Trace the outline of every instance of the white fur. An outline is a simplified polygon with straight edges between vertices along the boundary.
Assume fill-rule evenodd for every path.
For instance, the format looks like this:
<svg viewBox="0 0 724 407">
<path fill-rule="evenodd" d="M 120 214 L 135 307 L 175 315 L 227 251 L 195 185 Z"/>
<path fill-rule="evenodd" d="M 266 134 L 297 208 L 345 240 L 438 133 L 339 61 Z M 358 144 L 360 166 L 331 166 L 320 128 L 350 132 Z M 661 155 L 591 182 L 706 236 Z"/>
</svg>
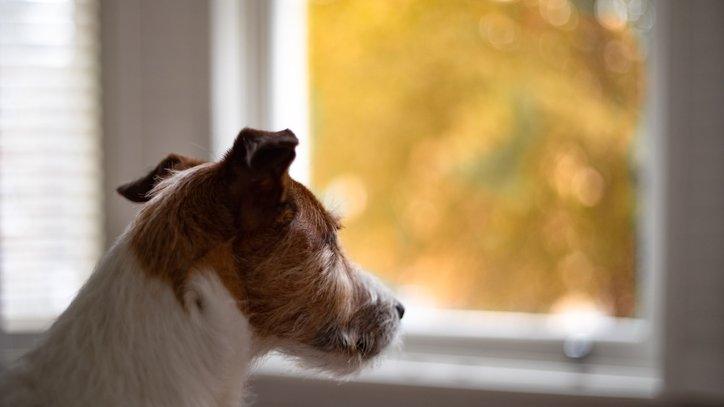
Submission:
<svg viewBox="0 0 724 407">
<path fill-rule="evenodd" d="M 255 354 L 249 325 L 230 294 L 223 286 L 214 272 L 199 270 L 193 272 L 184 298 L 187 311 L 182 307 L 168 284 L 145 275 L 129 250 L 126 236 L 122 238 L 106 255 L 74 301 L 49 330 L 39 346 L 20 360 L 0 382 L 0 406 L 109 406 L 157 406 L 162 407 L 241 406 L 243 396 L 243 383 Z"/>
</svg>

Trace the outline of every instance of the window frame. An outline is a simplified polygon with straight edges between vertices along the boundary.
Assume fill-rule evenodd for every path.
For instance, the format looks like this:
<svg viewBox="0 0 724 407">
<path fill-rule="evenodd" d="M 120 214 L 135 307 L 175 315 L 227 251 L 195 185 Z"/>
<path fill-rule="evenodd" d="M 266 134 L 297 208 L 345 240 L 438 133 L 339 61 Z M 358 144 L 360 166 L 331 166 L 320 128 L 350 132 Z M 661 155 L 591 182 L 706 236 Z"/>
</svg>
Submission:
<svg viewBox="0 0 724 407">
<path fill-rule="evenodd" d="M 662 384 L 658 336 L 661 331 L 660 309 L 663 302 L 661 285 L 662 245 L 664 208 L 662 204 L 665 168 L 661 128 L 655 125 L 663 112 L 659 101 L 664 89 L 661 67 L 664 55 L 663 21 L 657 21 L 654 27 L 652 47 L 648 67 L 651 90 L 647 95 L 643 125 L 638 138 L 637 153 L 641 158 L 639 171 L 644 181 L 639 190 L 638 243 L 644 253 L 637 269 L 639 312 L 639 318 L 605 318 L 607 329 L 584 338 L 592 348 L 590 355 L 579 359 L 565 356 L 564 347 L 578 339 L 561 332 L 548 329 L 550 319 L 544 315 L 482 311 L 438 311 L 436 326 L 403 323 L 404 351 L 397 351 L 385 364 L 403 364 L 423 355 L 454 370 L 462 365 L 453 361 L 460 357 L 485 356 L 486 360 L 504 360 L 524 367 L 529 374 L 508 377 L 518 390 L 542 390 L 575 394 L 609 394 L 625 393 L 631 396 L 649 398 L 658 393 Z M 279 83 L 291 87 L 307 86 L 306 55 L 297 51 L 289 58 L 289 50 L 306 50 L 306 23 L 306 2 L 297 0 L 212 0 L 212 65 L 216 74 L 229 67 L 228 56 L 237 52 L 240 69 L 236 72 L 224 71 L 225 75 L 237 75 L 230 81 L 241 85 L 234 93 L 218 82 L 211 87 L 214 105 L 241 106 L 239 111 L 215 112 L 213 134 L 221 146 L 228 145 L 228 138 L 240 124 L 272 128 L 293 127 L 300 137 L 301 147 L 310 145 L 308 121 L 293 120 L 309 111 L 306 91 L 292 90 L 296 98 L 280 103 Z M 256 372 L 265 377 L 308 377 L 308 373 L 295 371 L 292 365 L 278 357 L 273 357 Z M 547 363 L 561 374 L 573 373 L 578 378 L 563 385 L 553 379 L 546 387 L 535 374 L 541 363 Z M 372 371 L 364 374 L 359 380 L 374 383 L 386 380 L 385 374 Z M 309 161 L 303 161 L 306 171 L 298 164 L 291 170 L 307 181 Z M 608 375 L 601 383 L 589 380 L 598 368 L 604 368 Z M 416 377 L 409 377 L 408 383 L 428 380 L 423 368 Z M 496 386 L 491 382 L 482 380 L 471 387 Z M 453 323 L 462 314 L 466 314 L 465 322 Z M 277 39 L 285 35 L 286 45 Z M 503 321 L 502 327 L 489 321 Z M 284 61 L 283 69 L 279 69 L 280 61 Z M 630 375 L 633 370 L 639 381 Z"/>
</svg>

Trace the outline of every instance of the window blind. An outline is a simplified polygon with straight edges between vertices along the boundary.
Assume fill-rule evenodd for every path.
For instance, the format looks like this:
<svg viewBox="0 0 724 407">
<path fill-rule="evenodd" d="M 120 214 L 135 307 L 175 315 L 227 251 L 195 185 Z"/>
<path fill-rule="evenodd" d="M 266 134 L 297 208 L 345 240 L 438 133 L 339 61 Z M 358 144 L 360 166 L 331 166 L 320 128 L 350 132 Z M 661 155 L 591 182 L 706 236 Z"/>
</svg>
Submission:
<svg viewBox="0 0 724 407">
<path fill-rule="evenodd" d="M 16 330 L 41 325 L 58 315 L 69 303 L 95 263 L 102 247 L 100 145 L 98 6 L 96 0 L 0 0 L 0 304 L 0 310 L 6 330 Z"/>
</svg>

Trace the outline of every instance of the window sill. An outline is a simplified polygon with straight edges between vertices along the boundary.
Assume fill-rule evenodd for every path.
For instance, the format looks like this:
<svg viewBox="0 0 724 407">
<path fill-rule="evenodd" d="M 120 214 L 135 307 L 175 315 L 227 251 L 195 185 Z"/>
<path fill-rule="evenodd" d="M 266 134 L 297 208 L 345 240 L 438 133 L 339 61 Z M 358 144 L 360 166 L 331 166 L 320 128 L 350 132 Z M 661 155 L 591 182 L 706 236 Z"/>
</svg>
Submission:
<svg viewBox="0 0 724 407">
<path fill-rule="evenodd" d="M 591 397 L 651 399 L 658 394 L 660 382 L 656 377 L 654 369 L 587 365 L 581 364 L 556 365 L 531 361 L 527 364 L 513 363 L 509 360 L 481 359 L 475 360 L 416 360 L 391 358 L 349 379 L 353 383 L 423 387 L 437 389 L 450 389 L 583 396 Z M 321 374 L 313 374 L 298 368 L 291 362 L 279 356 L 275 355 L 265 360 L 254 372 L 253 377 L 269 380 L 282 378 L 306 380 L 310 379 L 331 382 L 336 380 Z"/>
<path fill-rule="evenodd" d="M 448 390 L 465 390 L 477 392 L 500 392 L 619 399 L 653 400 L 660 391 L 661 381 L 650 344 L 650 326 L 643 320 L 602 317 L 587 333 L 592 345 L 591 353 L 583 359 L 571 359 L 563 353 L 564 344 L 573 331 L 556 316 L 514 313 L 420 309 L 413 307 L 405 317 L 403 325 L 403 349 L 392 352 L 375 366 L 349 379 L 354 384 L 376 387 L 381 385 Z M 274 354 L 263 361 L 254 373 L 256 379 L 273 383 L 282 380 L 303 383 L 335 383 L 329 376 L 314 374 L 296 367 L 293 362 Z"/>
</svg>

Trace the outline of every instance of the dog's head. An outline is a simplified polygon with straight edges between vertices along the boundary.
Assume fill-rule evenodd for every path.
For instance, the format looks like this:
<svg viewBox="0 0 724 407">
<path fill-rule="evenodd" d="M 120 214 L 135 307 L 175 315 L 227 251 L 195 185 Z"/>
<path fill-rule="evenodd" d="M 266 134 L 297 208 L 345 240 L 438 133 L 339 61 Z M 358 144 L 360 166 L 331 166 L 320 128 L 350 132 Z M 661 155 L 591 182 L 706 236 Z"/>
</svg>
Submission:
<svg viewBox="0 0 724 407">
<path fill-rule="evenodd" d="M 346 258 L 337 239 L 340 221 L 327 211 L 307 188 L 290 178 L 287 170 L 294 158 L 297 139 L 291 131 L 266 132 L 246 128 L 241 131 L 233 146 L 220 162 L 206 162 L 171 154 L 146 176 L 118 188 L 119 193 L 130 200 L 145 203 L 130 230 L 131 245 L 142 266 L 151 274 L 171 284 L 182 306 L 203 309 L 204 299 L 189 293 L 185 285 L 192 270 L 213 269 L 238 303 L 238 308 L 248 319 L 259 342 L 299 357 L 309 365 L 334 372 L 347 373 L 355 370 L 380 353 L 395 337 L 404 309 L 388 290 Z"/>
</svg>

